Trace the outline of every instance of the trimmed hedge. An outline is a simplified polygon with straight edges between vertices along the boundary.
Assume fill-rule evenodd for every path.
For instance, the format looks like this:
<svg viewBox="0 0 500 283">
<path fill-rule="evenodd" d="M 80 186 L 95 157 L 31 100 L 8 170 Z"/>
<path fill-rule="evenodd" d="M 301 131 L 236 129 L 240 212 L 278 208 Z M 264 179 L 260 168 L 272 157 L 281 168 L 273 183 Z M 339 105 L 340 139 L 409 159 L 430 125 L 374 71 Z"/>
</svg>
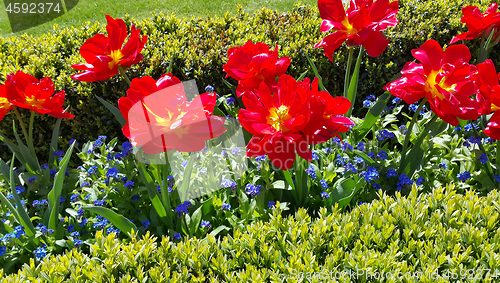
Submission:
<svg viewBox="0 0 500 283">
<path fill-rule="evenodd" d="M 213 85 L 217 93 L 226 94 L 230 92 L 220 78 L 224 76 L 221 68 L 227 59 L 227 51 L 230 47 L 244 44 L 248 40 L 264 42 L 272 46 L 278 44 L 281 56 L 290 56 L 293 61 L 288 73 L 296 78 L 310 67 L 303 54 L 307 53 L 316 64 L 327 88 L 333 95 L 342 95 L 346 59 L 344 46 L 335 53 L 335 60 L 332 64 L 320 50 L 312 47 L 324 36 L 320 34 L 320 19 L 317 7 L 297 5 L 293 11 L 281 14 L 275 11 L 263 9 L 250 16 L 240 11 L 235 15 L 226 14 L 223 18 L 197 18 L 185 19 L 157 14 L 150 19 L 138 21 L 125 16 L 127 26 L 133 21 L 149 39 L 144 50 L 144 60 L 127 71 L 130 77 L 150 76 L 157 78 L 167 70 L 170 58 L 174 58 L 173 73 L 182 80 L 195 79 L 201 92 L 206 85 Z M 84 62 L 78 51 L 85 40 L 100 32 L 105 32 L 104 24 L 88 23 L 84 26 L 61 29 L 54 27 L 54 32 L 40 37 L 24 36 L 0 39 L 0 82 L 4 81 L 7 73 L 23 70 L 37 77 L 52 77 L 57 90 L 65 90 L 67 94 L 67 105 L 71 106 L 70 112 L 76 115 L 75 119 L 63 121 L 61 142 L 65 143 L 74 138 L 80 141 L 95 139 L 98 135 L 117 136 L 124 141 L 118 122 L 97 100 L 94 95 L 103 97 L 115 105 L 128 87 L 118 76 L 104 82 L 90 83 L 80 83 L 69 78 L 76 71 L 69 66 Z M 430 37 L 444 45 L 461 30 L 461 7 L 468 5 L 478 5 L 483 11 L 489 3 L 469 0 L 438 0 L 434 1 L 416 0 L 401 0 L 398 16 L 400 23 L 386 33 L 391 42 L 388 48 L 381 56 L 374 58 L 365 55 L 361 71 L 359 96 L 376 95 L 383 93 L 382 87 L 394 78 L 407 61 L 412 61 L 411 50 L 418 47 Z M 34 141 L 38 151 L 47 157 L 52 129 L 46 126 L 55 124 L 55 117 L 39 116 L 36 122 Z M 13 115 L 8 115 L 0 124 L 0 133 L 11 133 Z M 0 148 L 2 158 L 9 159 L 8 149 L 1 143 Z M 477 51 L 478 39 L 472 45 L 473 54 Z M 490 58 L 498 59 L 498 51 L 493 51 Z M 308 77 L 313 77 L 313 73 L 309 70 Z M 359 98 L 356 105 L 362 105 Z"/>
<path fill-rule="evenodd" d="M 96 242 L 90 247 L 91 255 L 85 255 L 75 249 L 65 254 L 44 259 L 39 265 L 33 259 L 15 274 L 3 278 L 2 282 L 63 282 L 218 282 L 301 282 L 301 271 L 305 280 L 309 276 L 311 282 L 323 282 L 320 273 L 338 274 L 339 282 L 470 282 L 472 275 L 483 278 L 482 282 L 495 282 L 500 270 L 500 231 L 499 212 L 500 192 L 494 191 L 484 197 L 479 197 L 472 191 L 457 195 L 453 184 L 426 194 L 420 194 L 415 186 L 406 197 L 399 194 L 394 198 L 384 195 L 373 203 L 360 205 L 349 212 L 341 213 L 337 208 L 329 215 L 324 207 L 320 210 L 320 218 L 312 220 L 305 210 L 300 210 L 293 216 L 282 218 L 280 209 L 275 207 L 270 223 L 257 222 L 247 226 L 247 231 L 235 230 L 232 236 L 217 239 L 209 235 L 203 239 L 194 238 L 173 244 L 166 236 L 159 242 L 147 235 L 130 243 L 120 243 L 112 234 L 105 237 L 100 231 L 96 237 Z M 372 277 L 378 272 L 390 272 L 409 277 L 410 273 L 414 275 L 413 279 L 379 280 L 365 275 L 353 277 L 353 273 L 371 269 Z M 418 278 L 415 272 L 421 272 L 428 276 Z M 433 279 L 438 273 L 441 277 Z"/>
</svg>

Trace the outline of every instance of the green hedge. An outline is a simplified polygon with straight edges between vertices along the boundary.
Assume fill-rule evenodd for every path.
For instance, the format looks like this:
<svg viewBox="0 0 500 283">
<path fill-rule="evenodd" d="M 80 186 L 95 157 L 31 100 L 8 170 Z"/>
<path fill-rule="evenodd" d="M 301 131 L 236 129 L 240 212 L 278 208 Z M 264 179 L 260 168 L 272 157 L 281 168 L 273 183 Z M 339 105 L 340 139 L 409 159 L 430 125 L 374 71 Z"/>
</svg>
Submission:
<svg viewBox="0 0 500 283">
<path fill-rule="evenodd" d="M 420 194 L 415 186 L 405 197 L 398 194 L 395 198 L 384 196 L 370 204 L 361 204 L 350 212 L 341 213 L 336 209 L 330 214 L 323 208 L 318 219 L 311 219 L 303 208 L 294 215 L 283 219 L 277 207 L 269 223 L 256 222 L 248 226 L 246 231 L 235 230 L 232 236 L 216 239 L 210 235 L 203 239 L 194 238 L 173 244 L 167 237 L 157 241 L 147 235 L 130 243 L 121 243 L 112 235 L 105 237 L 99 231 L 95 243 L 90 247 L 91 255 L 85 255 L 75 249 L 63 255 L 47 257 L 38 265 L 33 260 L 15 274 L 2 278 L 2 282 L 168 282 L 299 282 L 300 272 L 310 272 L 318 278 L 309 282 L 322 282 L 318 276 L 326 270 L 333 276 L 341 277 L 340 272 L 344 271 L 344 282 L 472 282 L 465 272 L 488 279 L 480 282 L 495 282 L 500 274 L 500 233 L 499 212 L 500 192 L 494 191 L 484 197 L 478 197 L 474 192 L 456 193 L 453 184 L 426 194 Z M 421 272 L 428 276 L 405 280 L 375 280 L 376 272 L 390 273 L 407 276 Z M 366 275 L 348 278 L 347 273 L 356 274 L 362 270 L 371 270 L 373 278 Z M 441 277 L 437 279 L 432 278 L 438 273 Z"/>
<path fill-rule="evenodd" d="M 139 21 L 125 17 L 127 24 L 134 22 L 149 38 L 143 53 L 145 59 L 128 72 L 131 77 L 150 76 L 157 78 L 167 70 L 170 58 L 174 57 L 173 73 L 182 80 L 196 79 L 201 92 L 209 83 L 221 94 L 230 93 L 221 80 L 224 75 L 221 68 L 226 61 L 227 51 L 230 47 L 244 44 L 248 40 L 264 42 L 273 46 L 279 44 L 281 56 L 290 56 L 293 61 L 288 73 L 296 77 L 310 67 L 302 53 L 307 53 L 316 64 L 328 90 L 335 95 L 340 95 L 343 88 L 346 58 L 345 47 L 341 47 L 335 54 L 335 62 L 331 63 L 321 50 L 312 47 L 324 36 L 319 31 L 321 20 L 316 7 L 297 4 L 293 11 L 281 14 L 264 8 L 252 16 L 239 11 L 235 16 L 227 14 L 221 18 L 202 18 L 181 19 L 173 16 L 155 15 L 150 19 Z M 65 143 L 74 138 L 80 141 L 95 139 L 98 135 L 117 136 L 123 139 L 119 125 L 108 111 L 95 99 L 94 94 L 103 97 L 114 104 L 125 93 L 126 85 L 117 76 L 105 82 L 81 83 L 70 78 L 75 72 L 70 65 L 83 62 L 78 50 L 85 40 L 100 32 L 105 32 L 104 24 L 88 23 L 84 26 L 62 29 L 54 27 L 54 32 L 40 37 L 24 36 L 0 39 L 0 83 L 5 79 L 6 74 L 19 70 L 23 70 L 38 77 L 52 77 L 58 90 L 63 89 L 67 94 L 67 103 L 77 118 L 63 122 L 61 143 Z M 391 41 L 387 50 L 377 58 L 364 57 L 360 78 L 359 97 L 382 94 L 382 87 L 396 75 L 407 61 L 412 61 L 411 50 L 418 47 L 428 39 L 434 38 L 443 45 L 461 30 L 461 7 L 470 4 L 477 5 L 484 11 L 487 5 L 478 1 L 450 0 L 400 0 L 399 25 L 385 32 Z M 46 156 L 52 129 L 46 125 L 54 125 L 55 118 L 43 116 L 36 121 L 35 142 L 38 150 Z M 0 124 L 0 132 L 10 134 L 14 115 L 9 115 Z M 5 147 L 0 147 L 3 158 L 10 158 Z M 479 40 L 475 40 L 473 51 L 477 50 Z M 496 50 L 490 57 L 499 58 Z M 314 77 L 311 70 L 307 76 Z M 356 102 L 361 105 L 361 98 Z"/>
</svg>

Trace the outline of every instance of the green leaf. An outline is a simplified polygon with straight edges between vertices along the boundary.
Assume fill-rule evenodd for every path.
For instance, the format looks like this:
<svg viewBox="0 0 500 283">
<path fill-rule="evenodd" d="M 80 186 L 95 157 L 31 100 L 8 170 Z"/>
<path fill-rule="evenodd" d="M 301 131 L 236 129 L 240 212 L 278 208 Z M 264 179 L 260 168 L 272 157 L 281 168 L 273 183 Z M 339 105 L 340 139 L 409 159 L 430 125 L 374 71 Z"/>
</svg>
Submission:
<svg viewBox="0 0 500 283">
<path fill-rule="evenodd" d="M 364 51 L 363 46 L 362 47 L 361 45 L 360 50 L 356 64 L 355 69 L 350 82 L 347 97 L 350 102 L 351 102 L 351 106 L 347 114 L 347 117 L 350 117 L 354 106 L 357 92 L 359 76 L 360 64 L 362 59 L 363 51 Z"/>
<path fill-rule="evenodd" d="M 347 206 L 350 202 L 354 196 L 357 190 L 356 189 L 356 183 L 353 179 L 349 178 L 342 178 L 335 183 L 333 187 L 336 188 L 332 191 L 331 196 L 330 196 L 333 202 L 338 203 L 341 208 L 343 208 Z"/>
<path fill-rule="evenodd" d="M 188 193 L 188 189 L 191 177 L 193 167 L 195 159 L 196 154 L 192 153 L 191 152 L 190 157 L 188 163 L 185 169 L 182 182 L 180 187 L 178 191 L 180 200 L 183 201 L 187 201 L 189 196 Z"/>
<path fill-rule="evenodd" d="M 143 181 L 145 183 L 148 194 L 154 208 L 160 217 L 162 218 L 167 216 L 167 214 L 158 194 L 158 193 L 157 189 L 152 187 L 150 184 L 153 183 L 151 176 L 147 172 L 143 163 L 139 163 L 139 166 L 136 165 Z"/>
<path fill-rule="evenodd" d="M 291 190 L 291 187 L 286 185 L 284 181 L 283 180 L 279 180 L 277 181 L 276 181 L 271 184 L 271 188 L 273 189 L 282 190 Z"/>
<path fill-rule="evenodd" d="M 41 171 L 41 168 L 36 159 L 36 157 L 33 157 L 30 151 L 24 144 L 18 134 L 15 128 L 15 124 L 14 123 L 13 130 L 14 134 L 19 147 L 20 152 L 26 162 L 25 164 L 27 168 L 31 173 L 35 173 L 36 170 Z"/>
<path fill-rule="evenodd" d="M 211 231 L 210 235 L 214 237 L 222 231 L 224 231 L 222 230 L 228 231 L 231 229 L 224 225 L 222 225 L 218 227 L 212 231 Z"/>
<path fill-rule="evenodd" d="M 202 206 L 200 206 L 194 211 L 190 219 L 189 225 L 189 229 L 192 235 L 194 235 L 198 229 L 201 222 L 202 216 Z"/>
<path fill-rule="evenodd" d="M 123 116 L 118 108 L 108 102 L 96 95 L 95 97 L 112 113 L 119 122 L 120 123 L 122 127 L 126 125 L 126 120 Z"/>
<path fill-rule="evenodd" d="M 65 173 L 75 145 L 77 143 L 73 143 L 70 147 L 66 152 L 60 164 L 60 169 L 56 174 L 54 178 L 54 182 L 52 190 L 48 193 L 49 207 L 50 212 L 49 227 L 50 229 L 54 229 L 57 236 L 57 223 L 59 211 L 60 199 L 64 183 Z"/>
<path fill-rule="evenodd" d="M 357 137 L 358 141 L 364 138 L 370 131 L 373 126 L 378 120 L 382 112 L 386 107 L 391 94 L 387 91 L 379 97 L 374 105 L 370 109 L 366 115 L 364 120 L 362 124 L 355 128 L 359 133 Z"/>
<path fill-rule="evenodd" d="M 302 81 L 305 77 L 307 75 L 308 71 L 306 71 L 302 73 L 297 80 L 298 81 Z"/>
<path fill-rule="evenodd" d="M 496 189 L 494 182 L 490 178 L 488 175 L 487 171 L 483 170 L 482 170 L 478 172 L 477 172 L 472 176 L 474 180 L 478 181 L 482 186 L 482 189 L 485 190 L 491 190 Z"/>
<path fill-rule="evenodd" d="M 307 54 L 308 53 L 304 53 L 311 67 L 312 68 L 315 75 L 318 79 L 318 85 L 321 91 L 327 91 L 323 84 L 323 81 L 321 76 L 320 76 L 318 71 L 315 65 L 312 61 Z"/>
<path fill-rule="evenodd" d="M 104 207 L 90 206 L 83 206 L 83 209 L 100 215 L 108 220 L 121 231 L 128 235 L 132 232 L 132 229 L 137 232 L 137 228 L 133 223 L 123 216 L 118 214 L 115 212 L 109 209 Z"/>
<path fill-rule="evenodd" d="M 376 162 L 366 154 L 365 153 L 358 150 L 353 150 L 354 153 L 361 157 L 370 164 L 375 164 Z"/>
<path fill-rule="evenodd" d="M 54 164 L 55 157 L 54 154 L 52 154 L 53 151 L 57 151 L 58 145 L 58 140 L 62 118 L 58 118 L 56 122 L 55 126 L 53 130 L 50 147 L 49 156 L 49 164 Z"/>
</svg>

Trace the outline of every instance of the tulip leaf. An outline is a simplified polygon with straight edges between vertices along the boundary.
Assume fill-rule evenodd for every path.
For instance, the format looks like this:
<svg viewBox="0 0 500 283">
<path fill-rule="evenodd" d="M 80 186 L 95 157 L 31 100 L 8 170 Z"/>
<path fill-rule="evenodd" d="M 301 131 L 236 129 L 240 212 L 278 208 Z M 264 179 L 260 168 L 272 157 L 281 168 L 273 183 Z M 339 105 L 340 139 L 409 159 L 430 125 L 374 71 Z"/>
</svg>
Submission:
<svg viewBox="0 0 500 283">
<path fill-rule="evenodd" d="M 425 153 L 421 148 L 421 145 L 426 136 L 428 135 L 430 130 L 433 126 L 437 119 L 437 117 L 434 113 L 433 116 L 424 129 L 420 134 L 414 144 L 411 150 L 410 150 L 403 163 L 401 163 L 398 172 L 405 172 L 410 179 L 421 164 L 423 159 L 424 159 Z"/>
<path fill-rule="evenodd" d="M 297 80 L 298 81 L 302 81 L 304 79 L 308 72 L 308 70 L 307 70 L 301 74 Z"/>
<path fill-rule="evenodd" d="M 482 189 L 488 190 L 492 190 L 496 188 L 493 182 L 488 175 L 487 171 L 483 170 L 482 170 L 472 175 L 473 179 L 477 181 L 482 185 Z"/>
<path fill-rule="evenodd" d="M 330 198 L 333 203 L 338 203 L 341 208 L 348 206 L 352 199 L 358 191 L 362 188 L 364 184 L 364 180 L 361 180 L 362 184 L 357 185 L 356 181 L 350 178 L 340 178 L 333 186 L 334 189 L 331 194 Z"/>
<path fill-rule="evenodd" d="M 15 127 L 15 123 L 13 123 L 13 132 L 14 134 L 19 147 L 20 152 L 26 162 L 24 164 L 31 173 L 34 173 L 36 170 L 41 171 L 41 168 L 36 159 L 32 155 L 30 151 L 24 144 L 18 134 Z"/>
<path fill-rule="evenodd" d="M 181 185 L 178 191 L 181 202 L 187 201 L 189 196 L 188 194 L 188 190 L 191 177 L 192 173 L 193 166 L 195 162 L 196 153 L 191 153 L 190 156 L 188 163 L 185 169 Z"/>
<path fill-rule="evenodd" d="M 14 170 L 15 152 L 11 161 L 9 182 L 10 184 L 11 191 L 15 202 L 17 206 L 17 213 L 21 221 L 20 224 L 24 226 L 25 227 L 25 231 L 27 236 L 30 237 L 35 235 L 35 228 L 32 223 L 30 218 L 21 202 L 16 190 L 16 185 L 14 181 Z M 38 241 L 39 240 L 34 241 L 37 243 Z"/>
<path fill-rule="evenodd" d="M 211 232 L 210 231 L 210 235 L 214 237 L 222 231 L 224 231 L 222 230 L 228 231 L 231 229 L 224 225 L 222 225 L 218 227 Z"/>
<path fill-rule="evenodd" d="M 154 208 L 160 217 L 161 218 L 166 217 L 167 214 L 163 205 L 159 197 L 158 192 L 155 187 L 154 189 L 150 184 L 153 183 L 151 176 L 147 172 L 143 163 L 139 163 L 139 166 L 136 166 L 146 186 L 147 192 L 148 190 L 148 195 L 151 201 Z"/>
<path fill-rule="evenodd" d="M 347 95 L 347 99 L 351 102 L 351 106 L 348 112 L 346 117 L 350 117 L 355 103 L 358 85 L 359 76 L 360 64 L 361 62 L 364 49 L 361 45 L 360 50 L 354 72 L 351 78 Z"/>
<path fill-rule="evenodd" d="M 100 215 L 108 220 L 122 232 L 130 236 L 132 229 L 137 232 L 137 227 L 129 220 L 123 216 L 109 209 L 104 207 L 92 206 L 83 206 L 83 210 L 84 209 L 93 213 Z"/>
<path fill-rule="evenodd" d="M 318 70 L 315 65 L 313 61 L 311 60 L 307 54 L 308 53 L 304 53 L 311 67 L 312 68 L 315 75 L 318 79 L 318 85 L 321 91 L 326 91 L 328 90 L 324 87 L 322 78 L 319 74 Z"/>
<path fill-rule="evenodd" d="M 202 206 L 200 206 L 194 211 L 190 219 L 189 226 L 189 230 L 192 235 L 195 234 L 198 229 L 201 222 L 202 216 Z"/>
<path fill-rule="evenodd" d="M 122 127 L 125 126 L 127 121 L 126 120 L 121 113 L 119 109 L 110 103 L 100 97 L 96 95 L 96 98 L 112 113 L 121 125 Z"/>
<path fill-rule="evenodd" d="M 49 228 L 54 229 L 57 236 L 57 223 L 59 211 L 60 199 L 64 183 L 65 173 L 70 159 L 74 148 L 76 143 L 72 143 L 70 147 L 66 152 L 60 164 L 60 169 L 56 174 L 54 178 L 54 182 L 52 190 L 48 193 L 49 207 L 50 212 L 51 210 L 49 221 Z"/>
<path fill-rule="evenodd" d="M 53 151 L 57 151 L 58 147 L 58 140 L 62 118 L 58 118 L 56 122 L 55 126 L 53 130 L 50 147 L 49 156 L 49 164 L 53 165 L 55 158 L 54 154 L 52 154 Z"/>
<path fill-rule="evenodd" d="M 362 140 L 370 131 L 373 126 L 378 120 L 382 112 L 386 107 L 388 101 L 391 95 L 390 92 L 387 91 L 379 97 L 374 105 L 370 109 L 366 115 L 364 120 L 362 124 L 356 127 L 358 134 L 357 141 Z"/>
</svg>

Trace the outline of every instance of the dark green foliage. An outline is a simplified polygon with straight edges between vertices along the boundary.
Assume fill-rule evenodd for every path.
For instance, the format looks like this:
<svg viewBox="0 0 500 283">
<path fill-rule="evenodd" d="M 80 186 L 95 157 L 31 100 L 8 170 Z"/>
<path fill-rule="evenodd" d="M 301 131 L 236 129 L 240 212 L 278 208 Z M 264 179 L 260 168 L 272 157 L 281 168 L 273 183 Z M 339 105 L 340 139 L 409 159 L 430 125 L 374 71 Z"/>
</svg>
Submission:
<svg viewBox="0 0 500 283">
<path fill-rule="evenodd" d="M 497 282 L 500 266 L 499 202 L 500 195 L 496 190 L 485 197 L 479 197 L 473 192 L 458 195 L 452 185 L 421 195 L 415 187 L 406 198 L 398 194 L 396 198 L 384 196 L 370 204 L 362 204 L 350 212 L 342 213 L 337 210 L 330 214 L 323 208 L 318 219 L 312 220 L 304 210 L 300 210 L 292 217 L 283 218 L 277 208 L 268 224 L 259 221 L 247 226 L 247 231 L 236 230 L 230 235 L 219 240 L 209 235 L 203 239 L 194 238 L 175 243 L 165 237 L 159 242 L 147 235 L 141 239 L 136 238 L 130 243 L 120 243 L 113 235 L 103 236 L 101 232 L 97 234 L 95 244 L 90 246 L 90 255 L 85 255 L 75 249 L 65 254 L 46 258 L 38 267 L 34 262 L 27 264 L 17 273 L 4 278 L 2 282 L 38 282 L 47 280 L 53 282 L 172 282 L 323 282 L 319 276 L 325 272 L 355 272 L 362 269 L 378 272 L 401 272 L 399 276 L 421 272 L 421 277 L 393 281 L 376 279 L 364 276 L 339 278 L 341 282 L 472 282 L 473 276 L 488 278 L 479 282 Z M 308 272 L 303 274 L 304 280 L 299 279 L 300 272 Z M 316 280 L 306 280 L 313 277 L 316 273 Z"/>
<path fill-rule="evenodd" d="M 334 63 L 330 62 L 321 50 L 313 47 L 324 35 L 320 34 L 320 20 L 317 7 L 297 5 L 294 10 L 283 14 L 263 9 L 251 15 L 240 12 L 235 15 L 226 14 L 223 18 L 202 18 L 181 19 L 173 16 L 155 15 L 150 19 L 138 22 L 125 16 L 127 24 L 134 22 L 149 39 L 143 52 L 144 60 L 126 72 L 131 77 L 151 76 L 156 79 L 167 70 L 170 58 L 174 58 L 173 74 L 182 80 L 195 79 L 201 92 L 207 84 L 214 86 L 216 91 L 222 94 L 230 92 L 222 81 L 222 67 L 227 59 L 227 51 L 230 47 L 242 45 L 248 40 L 264 42 L 272 46 L 279 45 L 280 56 L 289 56 L 293 59 L 288 73 L 296 78 L 310 67 L 303 53 L 308 54 L 317 67 L 324 80 L 325 87 L 334 95 L 342 95 L 346 61 L 345 45 L 334 54 Z M 81 142 L 94 139 L 99 135 L 118 136 L 121 141 L 125 139 L 121 133 L 119 124 L 93 95 L 99 95 L 115 105 L 119 98 L 125 95 L 127 85 L 117 76 L 104 82 L 82 83 L 69 78 L 75 71 L 70 65 L 84 62 L 79 53 L 79 48 L 85 40 L 100 32 L 105 32 L 104 25 L 87 23 L 86 26 L 62 29 L 55 27 L 53 33 L 39 37 L 24 36 L 0 39 L 0 82 L 5 80 L 7 73 L 23 70 L 37 77 L 50 77 L 55 81 L 56 90 L 65 90 L 67 94 L 67 105 L 71 106 L 69 111 L 76 115 L 75 119 L 62 121 L 61 144 L 66 144 L 72 137 Z M 361 67 L 358 94 L 361 98 L 371 94 L 378 96 L 383 93 L 382 87 L 397 75 L 407 61 L 412 61 L 411 50 L 418 47 L 428 39 L 434 38 L 444 45 L 455 35 L 466 28 L 460 24 L 461 8 L 467 5 L 478 5 L 483 12 L 488 3 L 481 4 L 477 1 L 451 0 L 426 1 L 420 0 L 401 0 L 398 18 L 401 24 L 385 32 L 391 41 L 386 51 L 376 59 L 365 55 Z M 45 115 L 37 118 L 35 129 L 35 144 L 41 156 L 47 156 L 51 133 L 55 118 Z M 0 132 L 10 134 L 14 115 L 6 115 L 0 126 Z M 475 59 L 480 39 L 471 42 L 473 56 Z M 0 150 L 2 159 L 9 158 L 8 150 L 2 143 Z M 362 99 L 358 99 L 353 113 L 360 115 Z M 494 60 L 499 56 L 495 49 L 489 56 Z M 307 76 L 312 78 L 314 74 L 310 70 Z"/>
</svg>

